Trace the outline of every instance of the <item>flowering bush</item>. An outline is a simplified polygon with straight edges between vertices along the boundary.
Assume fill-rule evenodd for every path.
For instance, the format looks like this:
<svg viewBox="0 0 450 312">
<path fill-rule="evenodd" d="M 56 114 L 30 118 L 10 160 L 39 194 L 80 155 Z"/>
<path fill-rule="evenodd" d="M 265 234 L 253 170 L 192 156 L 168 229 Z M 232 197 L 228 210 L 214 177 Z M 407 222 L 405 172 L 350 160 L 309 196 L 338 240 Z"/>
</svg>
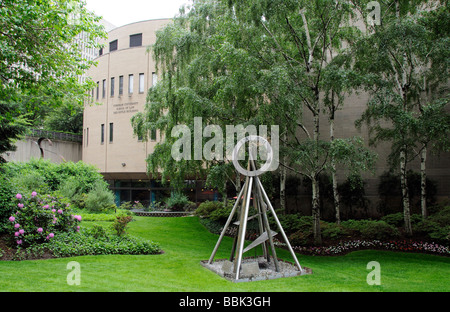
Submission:
<svg viewBox="0 0 450 312">
<path fill-rule="evenodd" d="M 43 196 L 39 196 L 36 192 L 32 192 L 29 197 L 20 193 L 15 196 L 14 201 L 17 208 L 8 219 L 9 223 L 8 227 L 12 244 L 21 247 L 27 247 L 32 245 L 46 242 L 50 240 L 59 232 L 64 232 L 77 231 L 80 229 L 79 224 L 81 217 L 72 215 L 70 205 L 66 199 L 49 195 Z"/>
<path fill-rule="evenodd" d="M 393 240 L 384 242 L 379 240 L 349 240 L 351 241 L 346 241 L 341 244 L 329 246 L 294 246 L 293 249 L 297 252 L 310 255 L 328 256 L 345 254 L 352 251 L 364 249 L 378 249 L 391 251 L 414 252 L 419 252 L 450 256 L 450 247 L 431 242 L 409 240 Z M 275 241 L 275 244 L 279 246 L 286 246 L 286 244 L 279 241 Z"/>
</svg>

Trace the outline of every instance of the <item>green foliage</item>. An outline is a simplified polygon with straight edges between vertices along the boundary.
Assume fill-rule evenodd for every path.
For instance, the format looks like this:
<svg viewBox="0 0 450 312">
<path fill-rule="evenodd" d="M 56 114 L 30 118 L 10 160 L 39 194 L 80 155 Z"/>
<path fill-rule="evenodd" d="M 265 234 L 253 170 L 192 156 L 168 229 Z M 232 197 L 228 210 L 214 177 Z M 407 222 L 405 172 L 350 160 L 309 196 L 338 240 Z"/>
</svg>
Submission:
<svg viewBox="0 0 450 312">
<path fill-rule="evenodd" d="M 14 193 L 11 185 L 9 179 L 3 176 L 2 172 L 0 167 L 0 178 L 2 182 L 0 184 L 0 234 L 5 232 L 7 228 L 8 222 L 8 218 L 12 215 L 13 211 L 16 207 L 12 199 L 16 193 Z"/>
<path fill-rule="evenodd" d="M 142 255 L 157 254 L 161 252 L 160 246 L 156 243 L 131 236 L 120 236 L 104 234 L 98 235 L 94 238 L 93 233 L 98 233 L 99 230 L 89 230 L 78 233 L 66 234 L 59 235 L 47 245 L 54 256 L 59 257 L 65 257 L 89 255 L 110 255 L 117 254 Z"/>
<path fill-rule="evenodd" d="M 358 236 L 363 238 L 367 238 L 383 240 L 391 239 L 399 237 L 399 231 L 394 227 L 383 221 L 367 220 L 348 220 L 341 223 L 342 227 L 351 235 Z"/>
<path fill-rule="evenodd" d="M 132 221 L 134 217 L 130 216 L 120 215 L 122 216 L 117 216 L 112 225 L 112 228 L 115 232 L 118 237 L 122 236 L 126 234 L 126 229 L 128 225 L 128 223 Z"/>
<path fill-rule="evenodd" d="M 195 215 L 205 218 L 209 218 L 214 211 L 225 208 L 222 202 L 214 201 L 206 201 L 202 203 L 201 203 L 195 212 Z"/>
<path fill-rule="evenodd" d="M 97 181 L 99 182 L 95 183 L 91 191 L 88 193 L 84 202 L 86 209 L 91 212 L 107 212 L 116 209 L 114 198 L 114 194 L 107 188 L 106 184 L 102 181 Z"/>
<path fill-rule="evenodd" d="M 66 162 L 59 164 L 53 163 L 48 160 L 38 159 L 32 159 L 28 162 L 12 162 L 8 163 L 3 166 L 4 170 L 6 176 L 11 178 L 18 177 L 22 175 L 30 173 L 37 177 L 38 175 L 43 178 L 37 178 L 48 186 L 50 191 L 55 191 L 61 188 L 65 182 L 71 184 L 65 188 L 75 187 L 78 193 L 88 193 L 98 181 L 103 181 L 103 177 L 95 166 L 82 162 Z"/>
<path fill-rule="evenodd" d="M 49 113 L 45 120 L 45 129 L 53 131 L 67 132 L 81 135 L 83 132 L 83 106 L 79 105 L 69 105 L 68 103 L 64 103 L 64 104 L 50 112 Z"/>
<path fill-rule="evenodd" d="M 188 206 L 189 205 L 189 201 L 187 196 L 180 192 L 172 192 L 171 195 L 166 201 L 167 208 L 171 209 L 173 211 L 184 211 L 187 205 Z"/>
<path fill-rule="evenodd" d="M 21 139 L 19 138 L 25 131 L 28 124 L 27 121 L 23 118 L 15 116 L 15 113 L 17 109 L 17 105 L 4 102 L 4 100 L 0 95 L 0 164 L 5 162 L 5 159 L 1 155 L 9 151 L 15 151 L 16 147 L 14 144 L 15 140 Z"/>
<path fill-rule="evenodd" d="M 2 82 L 0 86 L 0 130 L 0 154 L 6 150 L 14 150 L 10 147 L 18 136 L 24 132 L 26 123 L 42 124 L 45 115 L 63 102 L 70 102 L 74 105 L 82 105 L 84 100 L 88 98 L 88 91 L 94 87 L 93 81 L 89 79 L 84 83 L 79 82 L 78 76 L 83 74 L 94 62 L 83 57 L 77 36 L 84 34 L 85 48 L 101 48 L 98 39 L 107 36 L 99 22 L 100 18 L 87 10 L 83 1 L 79 0 L 60 0 L 56 2 L 48 0 L 31 0 L 29 1 L 4 1 L 1 6 L 0 23 L 2 31 L 0 35 L 0 44 L 2 52 L 0 56 L 0 69 Z M 74 16 L 79 17 L 75 21 Z"/>
</svg>

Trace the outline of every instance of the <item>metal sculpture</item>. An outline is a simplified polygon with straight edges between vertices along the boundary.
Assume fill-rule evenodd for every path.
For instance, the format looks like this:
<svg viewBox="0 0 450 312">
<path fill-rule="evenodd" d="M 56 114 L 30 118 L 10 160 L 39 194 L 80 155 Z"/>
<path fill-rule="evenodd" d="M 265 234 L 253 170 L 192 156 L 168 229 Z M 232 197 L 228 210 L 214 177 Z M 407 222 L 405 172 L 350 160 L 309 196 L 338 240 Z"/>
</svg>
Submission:
<svg viewBox="0 0 450 312">
<path fill-rule="evenodd" d="M 249 151 L 249 159 L 247 169 L 245 172 L 246 180 L 238 196 L 231 212 L 217 242 L 209 260 L 208 264 L 212 263 L 223 238 L 231 224 L 234 216 L 237 211 L 239 220 L 233 224 L 238 225 L 238 233 L 234 240 L 230 258 L 230 261 L 234 262 L 234 269 L 235 279 L 239 280 L 242 261 L 244 253 L 262 244 L 263 255 L 267 262 L 270 262 L 272 257 L 274 263 L 276 272 L 280 272 L 280 267 L 276 252 L 273 237 L 278 234 L 270 228 L 268 217 L 268 212 L 271 213 L 286 244 L 295 262 L 296 267 L 300 272 L 301 276 L 304 272 L 293 250 L 264 188 L 258 176 L 265 172 L 264 170 L 258 170 L 256 162 L 256 148 L 250 144 Z M 233 161 L 237 169 L 242 172 L 242 167 L 238 169 L 237 158 L 237 154 L 244 143 L 249 142 L 263 142 L 268 152 L 266 164 L 262 167 L 266 167 L 267 163 L 272 161 L 272 151 L 269 143 L 262 137 L 251 136 L 245 138 L 238 143 L 233 153 Z M 259 233 L 259 237 L 247 246 L 244 246 L 247 229 L 247 222 L 256 218 L 258 219 Z M 250 204 L 253 196 L 253 206 L 256 214 L 249 217 Z"/>
</svg>

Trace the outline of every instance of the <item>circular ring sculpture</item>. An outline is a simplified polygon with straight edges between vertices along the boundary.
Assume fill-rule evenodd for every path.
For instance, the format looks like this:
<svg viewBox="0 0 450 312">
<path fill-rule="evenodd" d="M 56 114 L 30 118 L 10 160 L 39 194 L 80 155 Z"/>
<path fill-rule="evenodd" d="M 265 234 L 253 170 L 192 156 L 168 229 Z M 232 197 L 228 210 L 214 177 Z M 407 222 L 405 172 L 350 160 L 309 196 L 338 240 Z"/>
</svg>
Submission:
<svg viewBox="0 0 450 312">
<path fill-rule="evenodd" d="M 237 171 L 245 176 L 252 177 L 258 176 L 268 171 L 272 165 L 273 159 L 273 150 L 269 142 L 263 137 L 254 135 L 250 135 L 240 140 L 236 145 L 233 151 L 232 156 L 232 160 L 235 167 Z M 248 142 L 257 143 L 262 143 L 266 149 L 267 153 L 267 159 L 264 165 L 260 168 L 256 170 L 249 170 L 245 169 L 239 164 L 238 159 L 238 155 L 239 151 L 243 145 Z M 249 155 L 251 160 L 256 160 L 256 149 L 254 146 L 250 145 L 249 151 Z"/>
</svg>

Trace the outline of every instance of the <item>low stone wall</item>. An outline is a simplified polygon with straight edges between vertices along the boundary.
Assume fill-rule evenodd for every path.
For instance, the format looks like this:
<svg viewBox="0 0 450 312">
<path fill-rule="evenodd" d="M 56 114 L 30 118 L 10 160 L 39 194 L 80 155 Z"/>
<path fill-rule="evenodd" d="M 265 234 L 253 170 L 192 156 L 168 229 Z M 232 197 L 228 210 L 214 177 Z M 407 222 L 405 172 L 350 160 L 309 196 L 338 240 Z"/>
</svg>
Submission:
<svg viewBox="0 0 450 312">
<path fill-rule="evenodd" d="M 190 216 L 193 214 L 190 212 L 170 212 L 158 211 L 150 212 L 138 211 L 134 211 L 134 212 L 136 216 L 153 217 L 183 217 Z"/>
</svg>

